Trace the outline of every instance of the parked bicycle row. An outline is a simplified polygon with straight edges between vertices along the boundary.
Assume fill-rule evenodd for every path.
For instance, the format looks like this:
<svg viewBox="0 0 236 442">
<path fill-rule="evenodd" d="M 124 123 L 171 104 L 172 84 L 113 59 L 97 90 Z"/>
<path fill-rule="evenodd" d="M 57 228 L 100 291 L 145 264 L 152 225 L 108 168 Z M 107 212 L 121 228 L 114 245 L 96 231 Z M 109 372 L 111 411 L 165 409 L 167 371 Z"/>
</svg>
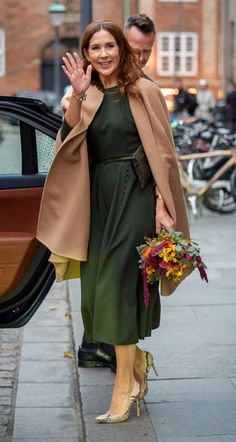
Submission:
<svg viewBox="0 0 236 442">
<path fill-rule="evenodd" d="M 193 119 L 185 121 L 172 118 L 171 124 L 177 152 L 180 174 L 186 198 L 187 205 L 190 209 L 192 214 L 197 218 L 201 213 L 201 205 L 203 204 L 210 209 L 222 213 L 228 213 L 236 210 L 236 133 L 233 133 L 219 121 L 211 123 L 205 120 Z"/>
</svg>

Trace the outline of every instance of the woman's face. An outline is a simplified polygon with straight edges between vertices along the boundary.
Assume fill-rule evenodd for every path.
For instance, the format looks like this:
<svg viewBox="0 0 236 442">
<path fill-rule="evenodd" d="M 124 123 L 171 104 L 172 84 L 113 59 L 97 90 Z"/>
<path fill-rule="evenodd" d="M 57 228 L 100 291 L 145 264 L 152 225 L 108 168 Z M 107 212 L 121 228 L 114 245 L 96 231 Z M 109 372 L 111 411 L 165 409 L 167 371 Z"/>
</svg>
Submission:
<svg viewBox="0 0 236 442">
<path fill-rule="evenodd" d="M 101 30 L 95 33 L 94 33 L 89 43 L 88 51 L 85 50 L 85 54 L 87 59 L 92 65 L 94 69 L 98 72 L 100 79 L 102 83 L 107 80 L 116 80 L 120 58 L 120 53 L 118 45 L 115 39 L 112 34 L 105 30 Z"/>
</svg>

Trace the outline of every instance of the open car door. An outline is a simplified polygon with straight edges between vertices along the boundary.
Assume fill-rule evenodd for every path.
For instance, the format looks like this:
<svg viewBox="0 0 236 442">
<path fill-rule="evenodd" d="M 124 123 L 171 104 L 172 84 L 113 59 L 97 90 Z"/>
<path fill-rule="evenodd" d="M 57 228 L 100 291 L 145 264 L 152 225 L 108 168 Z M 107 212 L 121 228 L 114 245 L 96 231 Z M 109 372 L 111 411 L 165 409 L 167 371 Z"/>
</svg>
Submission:
<svg viewBox="0 0 236 442">
<path fill-rule="evenodd" d="M 51 113 L 43 103 L 37 100 L 11 97 L 0 97 L 0 328 L 19 327 L 28 322 L 48 292 L 54 280 L 54 270 L 52 264 L 48 262 L 50 251 L 35 239 L 41 196 L 46 176 L 54 157 L 55 147 L 55 138 L 61 123 L 61 117 Z"/>
</svg>

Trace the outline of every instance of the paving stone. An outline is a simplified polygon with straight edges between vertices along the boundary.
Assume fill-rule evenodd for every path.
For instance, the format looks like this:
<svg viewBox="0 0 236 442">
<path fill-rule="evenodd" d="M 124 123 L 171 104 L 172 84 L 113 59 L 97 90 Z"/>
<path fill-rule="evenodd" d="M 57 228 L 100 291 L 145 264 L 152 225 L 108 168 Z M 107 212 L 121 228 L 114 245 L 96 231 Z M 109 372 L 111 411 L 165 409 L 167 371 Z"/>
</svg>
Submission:
<svg viewBox="0 0 236 442">
<path fill-rule="evenodd" d="M 19 346 L 17 342 L 6 342 L 1 344 L 1 348 L 4 350 L 13 350 L 18 351 L 18 346 Z"/>
<path fill-rule="evenodd" d="M 12 394 L 12 388 L 8 388 L 2 387 L 0 389 L 0 397 L 10 397 Z"/>
<path fill-rule="evenodd" d="M 44 316 L 45 313 L 48 312 L 53 316 L 55 313 L 60 312 L 64 312 L 69 310 L 67 299 L 55 299 L 53 295 L 51 298 L 46 297 L 44 301 L 41 305 L 39 310 L 37 312 L 37 316 L 39 317 Z"/>
<path fill-rule="evenodd" d="M 2 380 L 6 379 L 13 380 L 15 377 L 15 373 L 12 371 L 1 370 L 1 378 Z"/>
<path fill-rule="evenodd" d="M 1 414 L 5 414 L 7 415 L 11 413 L 11 409 L 10 407 L 0 406 L 0 414 L 3 415 Z"/>
<path fill-rule="evenodd" d="M 196 400 L 213 402 L 222 401 L 236 401 L 236 388 L 234 387 L 229 379 L 223 379 L 215 378 L 211 379 L 208 378 L 204 379 L 193 379 L 171 380 L 151 381 L 149 391 L 145 399 L 146 403 L 177 402 L 198 401 Z"/>
<path fill-rule="evenodd" d="M 38 438 L 43 440 L 47 437 L 50 441 L 53 438 L 57 440 L 74 438 L 78 440 L 77 416 L 74 408 L 16 408 L 15 420 L 13 438 L 26 440 L 27 439 L 31 439 Z"/>
<path fill-rule="evenodd" d="M 32 439 L 26 438 L 21 438 L 15 437 L 17 438 L 13 438 L 10 442 L 85 442 L 76 438 L 70 438 L 72 437 L 66 438 L 58 438 L 51 437 L 49 438 L 45 437 L 42 439 L 43 438 L 38 438 L 36 437 Z M 5 442 L 5 440 L 3 441 Z"/>
<path fill-rule="evenodd" d="M 132 410 L 129 420 L 123 424 L 99 425 L 95 423 L 95 419 L 96 415 L 92 414 L 87 414 L 84 418 L 87 431 L 87 438 L 88 442 L 155 442 L 159 442 L 159 438 L 157 439 L 151 423 L 147 413 L 144 411 L 138 419 L 135 415 L 134 410 Z"/>
<path fill-rule="evenodd" d="M 195 307 L 195 306 L 192 307 L 193 313 L 203 321 L 207 321 L 205 320 L 208 319 L 212 321 L 217 321 L 219 328 L 222 322 L 227 324 L 228 321 L 232 321 L 232 324 L 235 324 L 234 318 L 235 320 L 236 305 L 224 305 L 220 304 L 222 305 L 211 305 L 211 306 L 210 310 L 208 306 L 199 306 Z"/>
<path fill-rule="evenodd" d="M 3 441 L 5 442 L 5 436 L 8 430 L 8 425 L 0 424 L 0 433 L 3 438 L 4 438 Z"/>
<path fill-rule="evenodd" d="M 11 358 L 9 357 L 15 358 L 16 356 L 16 351 L 12 349 L 6 350 L 8 349 L 1 349 L 1 358 Z"/>
<path fill-rule="evenodd" d="M 29 343 L 25 342 L 22 351 L 21 360 L 37 360 L 41 361 L 52 360 L 64 360 L 64 351 L 72 351 L 72 348 L 66 343 Z"/>
<path fill-rule="evenodd" d="M 41 342 L 70 342 L 70 332 L 68 327 L 65 323 L 65 325 L 61 327 L 57 326 L 53 327 L 41 327 L 31 326 L 24 330 L 24 343 L 27 342 L 34 342 L 32 343 Z"/>
<path fill-rule="evenodd" d="M 51 301 L 55 302 L 55 300 L 60 299 L 67 299 L 67 283 L 65 282 L 57 283 L 55 282 L 52 287 L 46 298 L 47 301 Z"/>
<path fill-rule="evenodd" d="M 12 398 L 8 396 L 9 397 L 1 396 L 0 397 L 0 406 L 7 406 L 11 405 L 12 401 Z"/>
<path fill-rule="evenodd" d="M 234 386 L 235 388 L 236 386 L 236 378 L 231 378 L 230 380 Z"/>
<path fill-rule="evenodd" d="M 65 316 L 66 312 L 67 311 L 55 311 L 54 310 L 53 315 L 51 311 L 46 311 L 43 316 L 38 317 L 40 316 L 35 315 L 31 320 L 31 326 L 37 326 L 46 327 L 44 326 L 52 327 L 65 325 L 67 326 L 69 322 L 72 322 Z"/>
<path fill-rule="evenodd" d="M 2 375 L 0 378 L 0 387 L 12 387 L 13 385 L 13 380 L 11 379 L 2 378 Z"/>
<path fill-rule="evenodd" d="M 186 403 L 180 403 L 180 402 L 164 404 L 150 404 L 148 407 L 148 411 L 152 421 L 155 431 L 159 438 L 166 437 L 192 437 L 214 435 L 221 435 L 232 434 L 228 425 L 224 418 L 225 418 L 226 411 L 224 411 L 220 419 L 217 409 L 221 404 L 216 403 L 214 404 L 200 401 L 194 402 L 188 402 Z M 230 401 L 231 407 L 235 407 L 236 402 Z M 236 415 L 234 417 L 236 426 Z M 236 407 L 234 413 L 236 414 Z"/>
<path fill-rule="evenodd" d="M 72 370 L 73 367 L 71 359 L 63 358 L 63 360 L 59 360 L 53 361 L 54 360 L 46 361 L 21 361 L 19 375 L 19 382 L 27 382 L 40 383 L 47 382 L 52 383 L 57 382 L 66 382 L 71 381 L 73 375 Z"/>
<path fill-rule="evenodd" d="M 83 408 L 83 415 L 90 414 L 98 415 L 102 414 L 106 412 L 109 406 L 112 392 L 112 386 L 104 385 L 104 381 L 103 384 L 99 386 L 99 385 L 88 386 L 80 388 L 82 398 Z"/>
<path fill-rule="evenodd" d="M 0 371 L 4 371 L 6 370 L 11 371 L 16 370 L 17 364 L 16 360 L 9 358 L 5 357 L 0 359 Z"/>
<path fill-rule="evenodd" d="M 171 299 L 171 307 L 180 305 L 181 306 L 185 306 L 189 305 L 193 306 L 202 305 L 207 305 L 209 306 L 214 305 L 222 305 L 222 287 L 214 287 L 214 295 L 209 289 L 209 285 L 204 284 L 206 285 L 202 285 L 201 290 L 198 288 L 191 287 L 191 292 L 189 292 L 190 288 L 188 289 L 184 289 L 180 286 L 178 289 L 178 295 L 181 291 L 181 296 L 176 296 L 174 295 Z M 236 305 L 235 292 L 235 288 L 231 287 L 231 288 L 224 289 L 224 305 Z M 163 298 L 162 303 L 162 309 L 168 310 L 169 304 L 168 303 L 168 299 Z"/>
<path fill-rule="evenodd" d="M 0 440 L 2 440 L 1 436 L 4 437 L 4 442 L 11 442 L 11 434 L 14 411 L 12 405 L 14 402 L 16 381 L 17 379 L 17 369 L 20 352 L 22 330 L 1 329 L 0 332 L 0 435 L 1 433 Z"/>
<path fill-rule="evenodd" d="M 8 422 L 8 416 L 2 415 L 0 417 L 0 426 L 7 426 Z"/>
<path fill-rule="evenodd" d="M 11 329 L 3 330 L 4 331 L 0 330 L 1 334 L 1 339 L 2 343 L 15 343 L 19 338 L 20 340 L 21 334 L 21 329 L 19 330 Z"/>
<path fill-rule="evenodd" d="M 158 442 L 235 442 L 236 438 L 236 435 L 213 436 L 207 435 L 209 436 L 189 437 L 184 437 L 178 438 L 180 437 L 168 438 L 158 438 Z"/>
<path fill-rule="evenodd" d="M 64 408 L 69 407 L 73 407 L 74 403 L 74 396 L 71 383 L 64 384 L 62 383 L 36 383 L 38 384 L 30 383 L 19 383 L 18 387 L 16 403 L 16 407 L 56 407 L 60 407 Z"/>
<path fill-rule="evenodd" d="M 96 377 L 94 374 L 94 370 L 92 367 L 91 369 L 79 367 L 79 374 L 80 386 L 82 387 L 87 386 L 100 385 L 104 383 L 104 377 L 106 380 L 106 385 L 113 385 L 115 376 L 113 372 L 108 368 L 103 368 L 101 367 L 96 369 Z"/>
</svg>

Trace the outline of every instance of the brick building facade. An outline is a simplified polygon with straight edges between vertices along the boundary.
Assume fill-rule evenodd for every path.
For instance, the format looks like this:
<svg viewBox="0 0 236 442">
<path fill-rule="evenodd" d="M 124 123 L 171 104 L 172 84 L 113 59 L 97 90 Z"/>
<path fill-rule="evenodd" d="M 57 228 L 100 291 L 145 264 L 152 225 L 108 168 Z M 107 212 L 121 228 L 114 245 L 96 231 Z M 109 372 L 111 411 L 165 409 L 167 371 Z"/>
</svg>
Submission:
<svg viewBox="0 0 236 442">
<path fill-rule="evenodd" d="M 93 18 L 108 18 L 114 20 L 122 26 L 126 15 L 143 12 L 150 16 L 156 24 L 158 30 L 154 50 L 147 69 L 150 76 L 162 87 L 171 87 L 176 76 L 181 76 L 186 86 L 197 87 L 199 78 L 206 78 L 217 96 L 221 92 L 222 84 L 222 76 L 221 9 L 223 0 L 129 0 L 116 0 L 115 4 L 110 0 L 93 0 Z M 53 89 L 53 63 L 54 49 L 53 45 L 54 35 L 47 9 L 53 0 L 0 0 L 0 58 L 0 94 L 8 95 L 24 90 Z M 80 0 L 62 0 L 67 9 L 64 25 L 60 31 L 61 43 L 61 56 L 66 50 L 77 48 L 79 43 L 80 9 Z M 65 80 L 62 72 L 61 80 L 63 87 Z"/>
</svg>

